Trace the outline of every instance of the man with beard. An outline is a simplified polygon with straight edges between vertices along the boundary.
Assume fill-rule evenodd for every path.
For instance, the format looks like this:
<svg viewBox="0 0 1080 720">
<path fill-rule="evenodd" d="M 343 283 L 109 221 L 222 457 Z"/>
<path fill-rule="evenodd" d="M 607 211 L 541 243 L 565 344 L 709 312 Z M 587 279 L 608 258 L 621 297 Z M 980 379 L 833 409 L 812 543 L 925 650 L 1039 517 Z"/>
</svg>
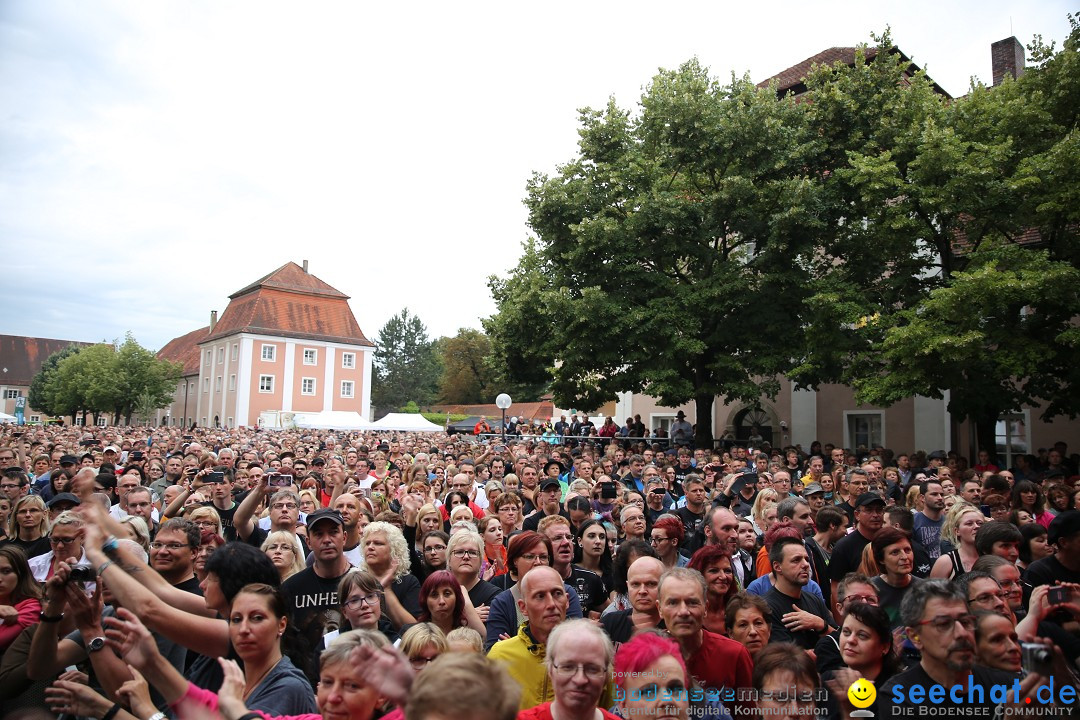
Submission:
<svg viewBox="0 0 1080 720">
<path fill-rule="evenodd" d="M 914 530 L 913 535 L 927 551 L 932 559 L 937 559 L 941 554 L 941 531 L 944 521 L 944 494 L 941 484 L 936 480 L 931 480 L 920 483 L 920 496 L 923 501 L 924 509 L 920 511 L 916 511 L 914 517 Z"/>
<path fill-rule="evenodd" d="M 150 484 L 150 488 L 156 501 L 161 502 L 166 488 L 173 485 L 180 485 L 183 477 L 183 461 L 181 456 L 177 455 L 172 455 L 165 461 L 164 470 L 164 476 Z"/>
<path fill-rule="evenodd" d="M 814 595 L 803 590 L 810 580 L 810 560 L 803 541 L 795 538 L 779 538 L 770 549 L 769 556 L 774 576 L 774 585 L 764 597 L 771 610 L 771 642 L 791 642 L 807 650 L 812 650 L 822 635 L 831 632 L 831 616 L 824 603 Z"/>
<path fill-rule="evenodd" d="M 545 478 L 540 487 L 536 499 L 538 511 L 524 520 L 522 530 L 527 531 L 537 531 L 540 521 L 546 517 L 557 515 L 569 518 L 561 512 L 560 500 L 562 489 L 561 484 L 556 478 Z"/>
<path fill-rule="evenodd" d="M 885 500 L 879 495 L 867 492 L 859 496 L 855 503 L 855 529 L 837 542 L 833 549 L 829 562 L 829 574 L 831 581 L 831 600 L 834 606 L 837 601 L 837 589 L 840 582 L 848 573 L 856 571 L 861 563 L 863 550 L 874 538 L 883 526 L 885 507 Z"/>
<path fill-rule="evenodd" d="M 591 571 L 574 566 L 574 534 L 571 529 L 570 521 L 560 516 L 548 516 L 538 526 L 538 531 L 550 540 L 552 547 L 552 566 L 569 585 L 575 589 L 578 594 L 583 615 L 596 619 L 600 617 L 600 611 L 606 606 L 608 598 L 601 578 Z"/>
<path fill-rule="evenodd" d="M 1036 673 L 1029 674 L 1020 684 L 1019 698 L 1014 691 L 1015 674 L 974 665 L 975 647 L 974 631 L 976 620 L 969 610 L 964 593 L 951 582 L 941 579 L 925 580 L 906 594 L 901 607 L 901 619 L 906 628 L 907 635 L 921 654 L 920 662 L 910 669 L 893 677 L 877 693 L 884 705 L 893 707 L 886 713 L 890 716 L 913 717 L 921 715 L 930 697 L 936 708 L 961 709 L 969 716 L 993 717 L 1000 699 L 992 699 L 989 689 L 993 685 L 1002 685 L 1009 688 L 1007 703 L 1017 702 L 1032 694 L 1043 678 Z M 934 685 L 945 691 L 934 692 Z"/>
</svg>

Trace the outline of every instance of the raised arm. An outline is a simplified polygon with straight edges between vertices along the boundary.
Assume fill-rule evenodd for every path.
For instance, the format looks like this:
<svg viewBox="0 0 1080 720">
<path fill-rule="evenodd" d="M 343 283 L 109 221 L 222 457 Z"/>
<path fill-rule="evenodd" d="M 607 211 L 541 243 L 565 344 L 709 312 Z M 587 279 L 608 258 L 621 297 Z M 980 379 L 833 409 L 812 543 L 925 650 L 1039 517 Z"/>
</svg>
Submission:
<svg viewBox="0 0 1080 720">
<path fill-rule="evenodd" d="M 176 643 L 200 654 L 211 656 L 222 656 L 227 654 L 229 647 L 228 625 L 225 621 L 187 612 L 173 606 L 143 585 L 119 563 L 113 561 L 103 552 L 99 543 L 91 543 L 88 538 L 85 548 L 87 556 L 98 570 L 98 574 L 107 582 L 111 592 L 118 600 L 120 607 L 139 608 L 141 618 L 152 629 Z"/>
<path fill-rule="evenodd" d="M 235 511 L 233 518 L 233 524 L 239 538 L 244 541 L 248 540 L 256 526 L 254 515 L 258 507 L 262 504 L 263 500 L 269 493 L 268 478 L 265 474 L 260 480 L 257 486 L 248 493 Z"/>
</svg>

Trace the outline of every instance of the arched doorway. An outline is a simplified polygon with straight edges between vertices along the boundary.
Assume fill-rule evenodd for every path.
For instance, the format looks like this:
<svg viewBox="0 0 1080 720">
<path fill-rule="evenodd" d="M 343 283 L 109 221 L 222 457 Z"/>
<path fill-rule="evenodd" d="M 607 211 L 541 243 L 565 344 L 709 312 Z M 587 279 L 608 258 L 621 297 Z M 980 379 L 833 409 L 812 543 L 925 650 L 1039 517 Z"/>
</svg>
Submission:
<svg viewBox="0 0 1080 720">
<path fill-rule="evenodd" d="M 778 423 L 774 412 L 770 409 L 759 406 L 749 406 L 735 412 L 732 418 L 731 425 L 735 435 L 735 442 L 741 445 L 748 444 L 758 445 L 762 441 L 767 442 L 773 447 L 777 447 L 776 432 Z"/>
</svg>

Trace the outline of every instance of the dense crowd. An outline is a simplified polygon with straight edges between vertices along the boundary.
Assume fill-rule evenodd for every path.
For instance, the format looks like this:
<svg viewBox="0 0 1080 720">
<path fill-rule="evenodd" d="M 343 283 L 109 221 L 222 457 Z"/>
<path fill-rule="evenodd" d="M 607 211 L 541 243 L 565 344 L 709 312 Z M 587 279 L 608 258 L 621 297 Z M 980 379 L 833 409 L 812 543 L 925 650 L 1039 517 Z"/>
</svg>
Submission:
<svg viewBox="0 0 1080 720">
<path fill-rule="evenodd" d="M 103 720 L 345 718 L 592 720 L 601 718 L 799 715 L 837 718 L 922 715 L 964 707 L 964 714 L 1067 714 L 1076 710 L 1080 651 L 1080 506 L 1076 457 L 1061 444 L 1002 466 L 985 450 L 972 463 L 952 452 L 897 454 L 887 448 L 771 447 L 758 438 L 720 450 L 694 448 L 692 428 L 681 416 L 668 434 L 654 438 L 632 421 L 594 434 L 561 419 L 535 437 L 242 429 L 4 427 L 0 437 L 0 706 L 4 717 L 88 717 Z"/>
</svg>

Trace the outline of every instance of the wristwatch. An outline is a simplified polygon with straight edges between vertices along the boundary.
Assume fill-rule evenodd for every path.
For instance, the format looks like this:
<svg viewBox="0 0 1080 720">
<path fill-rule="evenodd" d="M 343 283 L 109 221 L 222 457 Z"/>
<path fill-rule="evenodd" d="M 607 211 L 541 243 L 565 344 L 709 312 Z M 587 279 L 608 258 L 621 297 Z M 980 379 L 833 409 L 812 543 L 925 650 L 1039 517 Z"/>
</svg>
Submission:
<svg viewBox="0 0 1080 720">
<path fill-rule="evenodd" d="M 106 639 L 101 635 L 90 640 L 86 647 L 88 653 L 92 653 L 100 651 L 105 647 Z"/>
</svg>

